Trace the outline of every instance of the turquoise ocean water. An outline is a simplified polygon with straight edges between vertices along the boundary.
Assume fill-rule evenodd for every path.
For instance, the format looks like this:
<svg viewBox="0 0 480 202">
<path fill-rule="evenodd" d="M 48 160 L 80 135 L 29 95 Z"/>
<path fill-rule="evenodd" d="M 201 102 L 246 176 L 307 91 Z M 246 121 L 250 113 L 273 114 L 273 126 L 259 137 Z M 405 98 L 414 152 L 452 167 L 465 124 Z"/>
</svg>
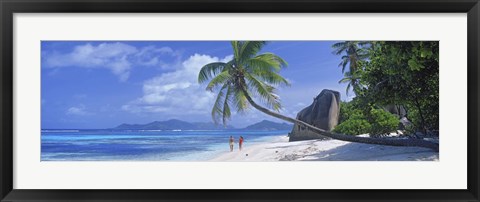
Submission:
<svg viewBox="0 0 480 202">
<path fill-rule="evenodd" d="M 224 131 L 179 131 L 137 130 L 42 130 L 41 135 L 41 160 L 44 161 L 204 161 L 215 157 L 222 153 L 229 152 L 228 138 L 233 135 L 237 142 L 240 135 L 244 137 L 245 141 L 244 146 L 268 141 L 279 136 L 285 136 L 290 131 L 242 131 L 238 130 Z M 238 144 L 234 146 L 237 149 Z"/>
</svg>

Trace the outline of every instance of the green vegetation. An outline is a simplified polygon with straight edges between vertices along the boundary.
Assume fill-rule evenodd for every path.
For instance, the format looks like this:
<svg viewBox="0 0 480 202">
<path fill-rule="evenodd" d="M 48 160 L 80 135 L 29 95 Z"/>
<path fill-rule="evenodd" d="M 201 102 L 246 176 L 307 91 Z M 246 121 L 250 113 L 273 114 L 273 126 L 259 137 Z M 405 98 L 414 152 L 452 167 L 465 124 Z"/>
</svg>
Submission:
<svg viewBox="0 0 480 202">
<path fill-rule="evenodd" d="M 353 114 L 351 115 L 349 119 L 348 119 L 336 126 L 333 132 L 351 135 L 358 135 L 368 133 L 371 131 L 372 125 L 369 123 L 360 110 L 355 110 Z"/>
<path fill-rule="evenodd" d="M 436 131 L 439 127 L 439 44 L 435 41 L 413 41 L 397 42 L 390 41 L 386 42 L 342 42 L 345 44 L 354 44 L 356 51 L 344 51 L 348 55 L 356 56 L 360 51 L 363 57 L 353 60 L 355 68 L 351 68 L 349 72 L 344 72 L 345 78 L 338 82 L 342 82 L 351 79 L 353 74 L 356 82 L 350 83 L 354 88 L 357 103 L 363 103 L 363 106 L 356 106 L 360 109 L 364 109 L 365 106 L 374 106 L 377 108 L 382 108 L 379 106 L 393 105 L 401 107 L 407 111 L 406 117 L 413 123 L 413 131 L 420 131 L 424 133 L 428 131 Z M 388 125 L 393 125 L 393 118 L 389 118 L 385 116 L 381 116 L 380 122 L 392 122 Z M 372 121 L 372 133 L 382 132 L 382 130 L 377 130 Z M 352 109 L 345 107 L 340 111 L 344 110 L 351 111 Z M 333 48 L 339 48 L 334 45 Z"/>
<path fill-rule="evenodd" d="M 338 123 L 340 124 L 346 121 L 352 117 L 354 113 L 355 114 L 361 114 L 363 118 L 363 114 L 362 111 L 355 106 L 354 107 L 355 99 L 349 102 L 340 102 L 340 110 L 341 108 L 339 115 L 339 121 Z"/>
<path fill-rule="evenodd" d="M 394 115 L 382 109 L 376 109 L 372 108 L 370 112 L 371 119 L 371 123 L 372 127 L 371 128 L 370 135 L 377 136 L 388 134 L 391 132 L 396 131 L 397 128 L 399 124 L 399 118 Z"/>
<path fill-rule="evenodd" d="M 350 102 L 342 102 L 340 105 L 340 121 L 338 126 L 332 131 L 339 133 L 351 135 L 357 135 L 364 134 L 368 133 L 373 136 L 379 136 L 387 134 L 396 131 L 399 124 L 399 118 L 396 116 L 382 109 L 378 108 L 369 107 L 365 108 L 359 107 L 362 105 L 357 101 L 360 99 L 355 99 Z"/>
</svg>

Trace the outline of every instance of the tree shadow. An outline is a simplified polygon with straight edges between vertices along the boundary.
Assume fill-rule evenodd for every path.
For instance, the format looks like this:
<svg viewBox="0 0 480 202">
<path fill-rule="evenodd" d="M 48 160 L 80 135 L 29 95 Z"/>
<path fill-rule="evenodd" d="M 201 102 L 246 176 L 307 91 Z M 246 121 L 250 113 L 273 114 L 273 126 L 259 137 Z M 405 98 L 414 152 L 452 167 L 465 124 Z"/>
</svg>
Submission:
<svg viewBox="0 0 480 202">
<path fill-rule="evenodd" d="M 415 147 L 400 147 L 392 146 L 374 145 L 358 143 L 350 143 L 345 145 L 339 146 L 335 148 L 318 152 L 314 154 L 305 156 L 300 160 L 305 161 L 432 161 L 439 158 L 438 152 L 435 152 L 427 148 Z"/>
</svg>

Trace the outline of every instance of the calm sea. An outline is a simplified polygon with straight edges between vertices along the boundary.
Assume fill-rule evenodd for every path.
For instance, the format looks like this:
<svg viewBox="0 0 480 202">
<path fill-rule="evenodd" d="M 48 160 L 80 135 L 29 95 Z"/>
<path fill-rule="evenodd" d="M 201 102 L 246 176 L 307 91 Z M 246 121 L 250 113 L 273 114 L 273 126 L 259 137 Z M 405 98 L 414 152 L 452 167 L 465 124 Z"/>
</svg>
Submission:
<svg viewBox="0 0 480 202">
<path fill-rule="evenodd" d="M 41 134 L 41 160 L 44 161 L 202 161 L 210 159 L 222 153 L 229 152 L 228 138 L 233 135 L 237 143 L 240 134 L 245 140 L 244 147 L 256 143 L 269 141 L 273 138 L 280 136 L 285 136 L 289 131 L 189 131 L 171 131 L 135 130 L 42 130 Z M 237 149 L 238 144 L 234 146 Z"/>
</svg>

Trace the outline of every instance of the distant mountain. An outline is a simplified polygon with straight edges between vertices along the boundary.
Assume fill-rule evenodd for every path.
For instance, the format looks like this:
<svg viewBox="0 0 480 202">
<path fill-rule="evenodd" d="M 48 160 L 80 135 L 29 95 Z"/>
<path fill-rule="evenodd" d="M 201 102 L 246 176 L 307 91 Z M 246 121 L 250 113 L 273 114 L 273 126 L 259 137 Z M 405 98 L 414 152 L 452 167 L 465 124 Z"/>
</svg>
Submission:
<svg viewBox="0 0 480 202">
<path fill-rule="evenodd" d="M 193 123 L 198 129 L 199 130 L 219 130 L 232 129 L 236 129 L 232 126 L 228 125 L 226 127 L 222 124 L 215 124 L 212 122 L 195 122 L 197 123 Z"/>
<path fill-rule="evenodd" d="M 206 123 L 200 122 L 192 123 L 175 119 L 171 119 L 166 121 L 155 121 L 150 123 L 144 124 L 122 124 L 112 129 L 125 130 L 216 130 L 231 129 L 235 129 L 231 126 L 223 127 L 223 125 L 216 125 L 213 123 Z"/>
<path fill-rule="evenodd" d="M 292 130 L 293 125 L 285 123 L 278 123 L 266 120 L 263 120 L 263 121 L 250 125 L 242 129 L 245 130 L 262 130 L 266 131 L 273 130 Z"/>
<path fill-rule="evenodd" d="M 220 124 L 217 125 L 211 122 L 196 122 L 192 123 L 176 119 L 171 119 L 166 121 L 155 121 L 150 123 L 144 124 L 127 124 L 125 123 L 111 129 L 120 130 L 223 130 L 227 129 L 231 130 L 236 129 L 228 124 L 226 128 Z M 265 131 L 276 130 L 291 130 L 293 126 L 289 124 L 272 122 L 272 121 L 263 120 L 263 121 L 248 126 L 239 130 L 261 130 Z"/>
</svg>

